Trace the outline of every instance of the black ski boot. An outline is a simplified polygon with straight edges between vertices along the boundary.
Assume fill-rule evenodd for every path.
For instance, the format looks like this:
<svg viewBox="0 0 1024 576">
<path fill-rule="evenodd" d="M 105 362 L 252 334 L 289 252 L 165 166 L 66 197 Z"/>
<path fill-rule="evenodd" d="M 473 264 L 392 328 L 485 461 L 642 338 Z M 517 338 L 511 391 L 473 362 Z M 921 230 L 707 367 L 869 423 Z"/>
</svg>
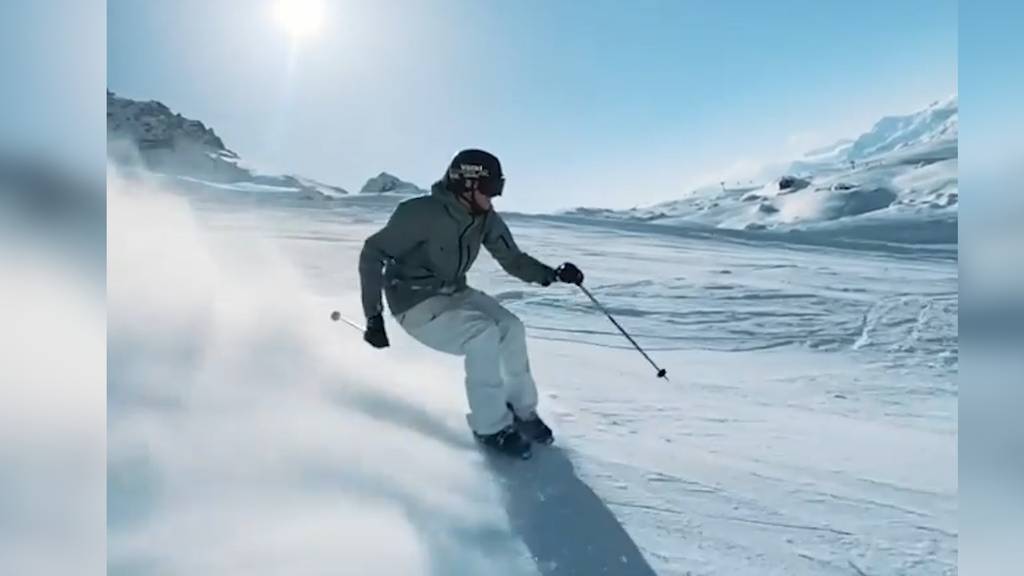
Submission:
<svg viewBox="0 0 1024 576">
<path fill-rule="evenodd" d="M 535 412 L 531 417 L 523 419 L 518 417 L 513 410 L 514 424 L 517 430 L 530 441 L 545 445 L 551 445 L 554 441 L 553 432 Z"/>
<path fill-rule="evenodd" d="M 473 433 L 477 440 L 486 446 L 503 454 L 524 459 L 529 459 L 532 455 L 530 444 L 529 440 L 522 435 L 513 424 L 493 434 L 483 435 Z"/>
</svg>

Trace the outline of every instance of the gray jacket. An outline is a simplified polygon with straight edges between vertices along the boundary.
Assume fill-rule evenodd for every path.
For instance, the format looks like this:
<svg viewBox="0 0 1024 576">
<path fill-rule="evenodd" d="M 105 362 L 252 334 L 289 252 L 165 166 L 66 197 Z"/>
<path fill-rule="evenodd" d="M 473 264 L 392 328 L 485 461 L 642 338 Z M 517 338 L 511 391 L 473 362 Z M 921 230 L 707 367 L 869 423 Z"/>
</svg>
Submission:
<svg viewBox="0 0 1024 576">
<path fill-rule="evenodd" d="M 524 281 L 547 285 L 555 280 L 555 270 L 518 249 L 503 219 L 493 210 L 483 215 L 471 215 L 439 181 L 433 185 L 430 195 L 413 198 L 402 202 L 394 211 L 385 227 L 366 240 L 360 256 L 359 266 L 364 314 L 369 318 L 382 312 L 381 291 L 383 287 L 392 315 L 401 314 L 431 296 L 466 289 L 466 273 L 476 259 L 482 243 L 506 272 Z"/>
</svg>

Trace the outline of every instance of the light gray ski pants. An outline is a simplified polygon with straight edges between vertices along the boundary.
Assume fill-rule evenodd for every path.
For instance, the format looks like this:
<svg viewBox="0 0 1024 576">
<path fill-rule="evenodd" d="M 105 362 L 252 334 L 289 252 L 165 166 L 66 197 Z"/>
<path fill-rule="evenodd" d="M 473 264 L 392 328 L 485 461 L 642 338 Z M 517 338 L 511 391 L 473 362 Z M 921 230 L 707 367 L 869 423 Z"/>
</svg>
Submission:
<svg viewBox="0 0 1024 576">
<path fill-rule="evenodd" d="M 520 320 L 493 298 L 471 287 L 450 295 L 436 295 L 395 317 L 405 331 L 418 341 L 433 349 L 465 357 L 465 383 L 470 411 L 468 420 L 472 429 L 479 434 L 491 434 L 512 423 L 512 416 L 505 403 L 511 404 L 517 416 L 527 417 L 533 414 L 538 401 L 535 383 L 531 374 L 528 360 L 524 326 Z"/>
</svg>

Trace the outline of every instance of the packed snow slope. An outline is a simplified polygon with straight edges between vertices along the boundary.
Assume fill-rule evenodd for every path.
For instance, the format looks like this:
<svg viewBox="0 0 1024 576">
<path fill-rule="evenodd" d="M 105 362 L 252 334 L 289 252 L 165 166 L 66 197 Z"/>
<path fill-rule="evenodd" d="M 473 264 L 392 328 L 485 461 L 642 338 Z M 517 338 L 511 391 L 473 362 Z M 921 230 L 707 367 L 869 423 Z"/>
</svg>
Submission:
<svg viewBox="0 0 1024 576">
<path fill-rule="evenodd" d="M 374 351 L 353 328 L 327 319 L 333 309 L 360 323 L 357 260 L 363 240 L 387 220 L 396 199 L 360 193 L 326 203 L 280 194 L 180 187 L 181 179 L 113 180 L 109 196 L 109 545 L 111 574 L 336 574 L 755 575 L 955 575 L 957 555 L 957 271 L 955 253 L 931 246 L 874 244 L 864 249 L 710 228 L 682 228 L 598 218 L 508 216 L 519 245 L 549 264 L 572 259 L 587 273 L 587 286 L 668 372 L 671 381 L 655 379 L 653 370 L 573 286 L 528 286 L 506 276 L 484 255 L 470 274 L 470 283 L 494 295 L 524 320 L 544 412 L 559 440 L 527 462 L 488 459 L 475 447 L 466 428 L 461 360 L 425 349 L 388 319 L 392 348 Z"/>
<path fill-rule="evenodd" d="M 958 191 L 957 153 L 958 135 L 958 99 L 954 95 L 913 114 L 882 118 L 866 134 L 811 152 L 791 164 L 785 174 L 768 182 L 723 182 L 700 188 L 679 199 L 649 207 L 620 211 L 584 208 L 568 211 L 566 215 L 653 223 L 668 226 L 702 226 L 741 230 L 765 230 L 781 232 L 822 232 L 835 236 L 918 243 L 956 243 L 957 233 Z"/>
</svg>

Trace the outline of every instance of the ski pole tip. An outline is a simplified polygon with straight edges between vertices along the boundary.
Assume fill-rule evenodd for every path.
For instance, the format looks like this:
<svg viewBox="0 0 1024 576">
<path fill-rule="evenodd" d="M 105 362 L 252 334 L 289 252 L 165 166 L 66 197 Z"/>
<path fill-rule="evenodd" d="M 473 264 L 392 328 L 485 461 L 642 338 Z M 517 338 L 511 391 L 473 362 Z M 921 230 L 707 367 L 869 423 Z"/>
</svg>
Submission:
<svg viewBox="0 0 1024 576">
<path fill-rule="evenodd" d="M 659 369 L 657 375 L 658 378 L 666 378 L 667 380 L 667 373 L 666 369 Z"/>
</svg>

